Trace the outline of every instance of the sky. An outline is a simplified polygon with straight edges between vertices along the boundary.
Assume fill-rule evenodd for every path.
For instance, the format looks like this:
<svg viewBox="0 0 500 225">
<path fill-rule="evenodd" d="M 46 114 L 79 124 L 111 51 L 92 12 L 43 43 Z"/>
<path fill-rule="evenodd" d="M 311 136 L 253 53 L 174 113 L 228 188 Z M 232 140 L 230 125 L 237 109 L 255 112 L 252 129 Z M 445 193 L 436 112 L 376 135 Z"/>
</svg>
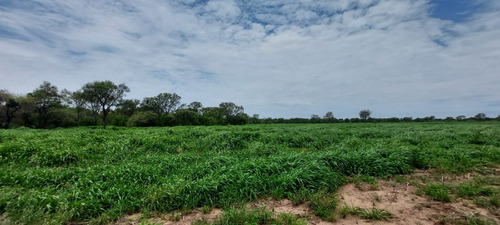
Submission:
<svg viewBox="0 0 500 225">
<path fill-rule="evenodd" d="M 247 114 L 278 118 L 321 116 L 330 111 L 338 118 L 357 117 L 360 110 L 370 109 L 373 117 L 473 116 L 481 112 L 492 118 L 500 115 L 500 1 L 494 0 L 145 0 L 138 1 L 114 0 L 0 0 L 0 89 L 6 89 L 15 94 L 25 94 L 34 90 L 44 81 L 49 81 L 60 89 L 77 90 L 86 83 L 98 80 L 110 80 L 117 84 L 124 83 L 132 90 L 125 98 L 141 99 L 166 92 L 180 94 L 183 104 L 198 100 L 205 106 L 216 106 L 222 102 L 233 102 L 244 107 Z"/>
</svg>

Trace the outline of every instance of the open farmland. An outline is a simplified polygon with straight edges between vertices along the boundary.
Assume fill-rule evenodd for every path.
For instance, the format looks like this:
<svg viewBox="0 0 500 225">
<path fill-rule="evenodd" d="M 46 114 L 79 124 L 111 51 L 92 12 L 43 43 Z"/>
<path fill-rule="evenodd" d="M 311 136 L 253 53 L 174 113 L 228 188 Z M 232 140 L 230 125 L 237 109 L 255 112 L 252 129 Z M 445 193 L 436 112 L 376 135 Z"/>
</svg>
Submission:
<svg viewBox="0 0 500 225">
<path fill-rule="evenodd" d="M 140 212 L 148 214 L 187 210 L 199 207 L 208 208 L 230 209 L 227 218 L 231 213 L 234 205 L 256 201 L 263 198 L 271 198 L 276 200 L 289 199 L 297 203 L 309 202 L 315 213 L 326 220 L 334 221 L 327 211 L 338 211 L 342 207 L 325 207 L 317 202 L 335 192 L 347 183 L 359 180 L 387 179 L 402 174 L 413 174 L 415 170 L 458 175 L 473 173 L 484 174 L 500 165 L 500 124 L 496 122 L 475 122 L 451 123 L 419 123 L 263 125 L 196 127 L 148 128 L 130 128 L 114 127 L 104 130 L 100 128 L 81 128 L 46 130 L 17 129 L 0 131 L 0 223 L 38 224 L 43 223 L 55 224 L 83 222 L 106 223 L 117 220 L 129 214 Z M 449 186 L 441 187 L 437 184 L 422 187 L 421 192 L 431 200 L 440 189 L 453 193 L 461 187 Z M 495 213 L 499 192 L 498 183 L 491 183 L 486 196 L 497 196 L 490 205 Z M 364 212 L 342 208 L 346 214 L 362 214 Z"/>
</svg>

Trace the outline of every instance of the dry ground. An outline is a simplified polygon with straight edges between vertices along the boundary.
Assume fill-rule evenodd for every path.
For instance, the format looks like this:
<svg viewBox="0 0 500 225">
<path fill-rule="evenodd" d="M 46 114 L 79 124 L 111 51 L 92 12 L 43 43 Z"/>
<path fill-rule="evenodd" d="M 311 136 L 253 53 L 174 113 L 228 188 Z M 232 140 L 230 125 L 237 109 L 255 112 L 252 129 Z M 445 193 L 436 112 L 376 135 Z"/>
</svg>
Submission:
<svg viewBox="0 0 500 225">
<path fill-rule="evenodd" d="M 444 203 L 430 200 L 426 197 L 417 194 L 419 182 L 432 181 L 451 183 L 461 183 L 472 179 L 478 174 L 470 174 L 455 176 L 436 175 L 431 171 L 417 171 L 411 175 L 405 176 L 405 181 L 379 180 L 376 185 L 365 183 L 350 183 L 337 190 L 339 202 L 337 210 L 344 206 L 354 208 L 358 207 L 367 209 L 378 208 L 389 212 L 394 215 L 386 221 L 375 221 L 362 219 L 358 216 L 349 215 L 345 219 L 338 215 L 335 222 L 324 221 L 315 215 L 307 203 L 293 205 L 291 200 L 285 199 L 281 200 L 265 199 L 247 204 L 247 208 L 263 207 L 277 214 L 284 213 L 292 214 L 305 219 L 312 225 L 322 225 L 337 224 L 341 225 L 362 224 L 419 224 L 423 225 L 440 224 L 448 224 L 441 219 L 445 218 L 459 219 L 469 216 L 477 216 L 490 219 L 494 223 L 500 224 L 500 217 L 494 215 L 489 211 L 475 205 L 473 201 L 465 199 L 456 199 L 450 203 Z M 126 216 L 113 224 L 120 225 L 153 224 L 176 225 L 188 225 L 199 219 L 203 219 L 209 222 L 216 220 L 222 213 L 222 209 L 212 209 L 208 212 L 202 213 L 202 208 L 197 208 L 188 213 L 175 212 L 162 215 L 156 215 L 145 219 L 140 213 Z M 493 170 L 493 176 L 500 176 L 500 169 Z"/>
</svg>

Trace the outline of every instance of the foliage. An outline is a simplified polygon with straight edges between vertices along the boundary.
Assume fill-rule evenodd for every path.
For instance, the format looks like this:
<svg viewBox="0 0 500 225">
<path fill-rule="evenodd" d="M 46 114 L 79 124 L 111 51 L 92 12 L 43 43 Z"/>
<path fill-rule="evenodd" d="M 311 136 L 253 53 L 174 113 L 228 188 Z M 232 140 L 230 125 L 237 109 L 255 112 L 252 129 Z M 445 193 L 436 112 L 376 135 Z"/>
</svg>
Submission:
<svg viewBox="0 0 500 225">
<path fill-rule="evenodd" d="M 311 208 L 317 216 L 318 216 L 325 220 L 333 222 L 334 221 L 336 216 L 335 212 L 338 202 L 337 196 L 333 193 L 329 193 L 328 191 L 323 189 L 314 194 L 310 197 L 310 202 Z"/>
<path fill-rule="evenodd" d="M 106 128 L 106 120 L 111 108 L 119 104 L 123 99 L 125 92 L 130 92 L 130 89 L 124 84 L 115 85 L 112 81 L 95 81 L 85 84 L 82 88 L 82 96 L 85 101 L 93 104 L 95 109 L 96 104 L 99 107 L 97 112 L 100 112 L 102 117 L 103 128 Z"/>
<path fill-rule="evenodd" d="M 156 113 L 160 116 L 172 113 L 176 110 L 177 110 L 180 104 L 180 101 L 181 97 L 175 93 L 161 93 L 154 97 L 148 97 L 143 100 L 141 104 L 141 108 L 145 110 L 150 110 Z"/>
<path fill-rule="evenodd" d="M 60 105 L 62 100 L 57 87 L 51 84 L 50 82 L 44 81 L 40 86 L 31 93 L 27 94 L 31 103 L 35 106 L 38 113 L 38 128 L 45 128 L 47 125 L 47 115 L 49 112 L 49 110 Z"/>
<path fill-rule="evenodd" d="M 139 112 L 135 114 L 131 117 L 129 119 L 127 122 L 127 126 L 132 127 L 143 127 L 156 126 L 158 117 L 157 116 L 154 112 L 150 111 L 142 111 L 144 112 Z"/>
<path fill-rule="evenodd" d="M 428 196 L 433 200 L 439 201 L 442 202 L 450 202 L 451 200 L 450 192 L 449 191 L 450 187 L 448 185 L 444 184 L 429 184 L 424 187 L 421 191 Z"/>
<path fill-rule="evenodd" d="M 366 109 L 367 110 L 362 110 L 359 112 L 359 116 L 361 120 L 367 120 L 370 116 L 372 112 L 370 110 Z"/>
<path fill-rule="evenodd" d="M 111 127 L 105 130 L 97 127 L 86 127 L 48 130 L 20 129 L 0 130 L 0 213 L 16 224 L 58 224 L 76 222 L 104 223 L 138 211 L 167 212 L 204 206 L 230 208 L 235 205 L 255 200 L 265 196 L 294 199 L 294 203 L 309 201 L 316 212 L 328 218 L 336 205 L 335 197 L 332 193 L 347 181 L 346 176 L 356 177 L 362 182 L 371 182 L 372 176 L 381 177 L 411 172 L 417 165 L 449 173 L 471 172 L 500 164 L 500 131 L 497 122 L 452 122 L 448 123 L 414 123 L 410 124 L 388 123 L 280 125 L 265 125 L 194 127 L 135 128 Z M 478 188 L 473 184 L 467 185 L 429 188 L 429 193 L 442 190 L 450 195 L 468 196 L 491 210 L 498 209 L 498 191 L 485 188 Z M 480 144 L 470 141 L 479 131 L 484 141 Z M 499 182 L 492 179 L 477 181 L 485 183 Z"/>
</svg>

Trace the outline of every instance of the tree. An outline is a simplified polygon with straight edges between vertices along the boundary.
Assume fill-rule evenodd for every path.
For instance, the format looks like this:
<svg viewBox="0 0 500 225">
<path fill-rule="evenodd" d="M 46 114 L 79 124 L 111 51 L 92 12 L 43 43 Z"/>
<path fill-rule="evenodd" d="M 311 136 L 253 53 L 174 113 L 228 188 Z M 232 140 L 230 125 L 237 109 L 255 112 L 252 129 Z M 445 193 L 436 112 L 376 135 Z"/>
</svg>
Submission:
<svg viewBox="0 0 500 225">
<path fill-rule="evenodd" d="M 11 94 L 6 90 L 0 90 L 0 107 L 5 109 L 5 121 L 2 121 L 2 127 L 6 129 L 9 128 L 10 123 L 15 113 L 19 110 L 21 106 L 17 99 Z"/>
<path fill-rule="evenodd" d="M 473 117 L 477 120 L 482 120 L 486 119 L 486 115 L 483 113 L 479 113 L 477 114 Z"/>
<path fill-rule="evenodd" d="M 330 111 L 326 113 L 324 117 L 324 119 L 330 120 L 334 119 L 334 116 L 332 112 Z"/>
<path fill-rule="evenodd" d="M 202 103 L 195 101 L 193 102 L 188 105 L 188 109 L 189 109 L 195 112 L 200 113 L 201 113 L 201 112 L 203 108 Z"/>
<path fill-rule="evenodd" d="M 321 122 L 321 120 L 320 116 L 316 115 L 311 115 L 310 122 L 313 123 L 317 123 Z"/>
<path fill-rule="evenodd" d="M 234 103 L 230 102 L 223 102 L 219 104 L 219 107 L 222 111 L 226 119 L 228 117 L 237 115 L 238 113 L 242 113 L 244 110 L 243 106 L 238 106 Z"/>
<path fill-rule="evenodd" d="M 205 125 L 211 125 L 222 124 L 224 120 L 224 113 L 221 108 L 217 107 L 206 107 L 202 109 L 202 113 Z"/>
<path fill-rule="evenodd" d="M 359 113 L 360 120 L 361 119 L 366 121 L 369 117 L 370 119 L 370 116 L 372 112 L 370 110 L 366 109 L 367 110 L 361 110 Z"/>
<path fill-rule="evenodd" d="M 249 118 L 250 123 L 255 124 L 259 123 L 260 122 L 259 119 L 260 115 L 258 114 L 253 114 L 251 118 Z"/>
<path fill-rule="evenodd" d="M 189 109 L 180 109 L 182 110 L 177 110 L 174 115 L 174 117 L 172 123 L 175 125 L 199 125 L 199 119 L 200 115 L 194 111 Z"/>
<path fill-rule="evenodd" d="M 219 107 L 221 111 L 223 119 L 227 122 L 225 123 L 234 124 L 241 124 L 242 119 L 248 122 L 248 116 L 246 116 L 247 120 L 243 119 L 245 116 L 240 115 L 238 118 L 237 115 L 242 114 L 244 113 L 244 109 L 243 106 L 238 106 L 234 103 L 230 102 L 223 102 L 219 104 Z"/>
<path fill-rule="evenodd" d="M 458 121 L 462 121 L 466 119 L 466 116 L 464 115 L 460 115 L 456 117 L 457 122 Z"/>
<path fill-rule="evenodd" d="M 82 87 L 82 91 L 84 99 L 88 102 L 94 103 L 99 106 L 99 112 L 101 113 L 103 126 L 104 130 L 106 127 L 106 120 L 109 113 L 112 107 L 116 106 L 123 98 L 125 96 L 125 92 L 130 92 L 130 89 L 124 84 L 115 85 L 112 81 L 95 81 L 86 84 Z"/>
<path fill-rule="evenodd" d="M 128 118 L 132 116 L 135 112 L 140 102 L 139 100 L 135 99 L 126 99 L 128 100 L 123 100 L 118 104 L 117 105 L 115 111 L 120 114 L 123 115 Z"/>
<path fill-rule="evenodd" d="M 81 90 L 70 93 L 69 92 L 69 97 L 71 104 L 75 107 L 77 114 L 77 126 L 80 126 L 81 115 L 85 105 L 85 99 Z"/>
<path fill-rule="evenodd" d="M 136 113 L 129 118 L 126 125 L 130 127 L 134 126 L 135 127 L 143 127 L 156 126 L 157 114 L 151 111 L 142 111 Z"/>
<path fill-rule="evenodd" d="M 34 104 L 38 113 L 38 127 L 42 128 L 46 127 L 47 115 L 50 109 L 57 106 L 61 104 L 61 96 L 58 92 L 58 88 L 50 83 L 51 82 L 44 81 L 40 86 L 31 93 L 27 94 Z"/>
<path fill-rule="evenodd" d="M 149 110 L 153 111 L 159 115 L 160 116 L 172 113 L 179 108 L 180 104 L 180 101 L 181 97 L 175 93 L 160 93 L 160 94 L 154 97 L 150 97 L 144 98 L 144 99 L 141 104 L 141 108 L 144 110 Z"/>
</svg>

